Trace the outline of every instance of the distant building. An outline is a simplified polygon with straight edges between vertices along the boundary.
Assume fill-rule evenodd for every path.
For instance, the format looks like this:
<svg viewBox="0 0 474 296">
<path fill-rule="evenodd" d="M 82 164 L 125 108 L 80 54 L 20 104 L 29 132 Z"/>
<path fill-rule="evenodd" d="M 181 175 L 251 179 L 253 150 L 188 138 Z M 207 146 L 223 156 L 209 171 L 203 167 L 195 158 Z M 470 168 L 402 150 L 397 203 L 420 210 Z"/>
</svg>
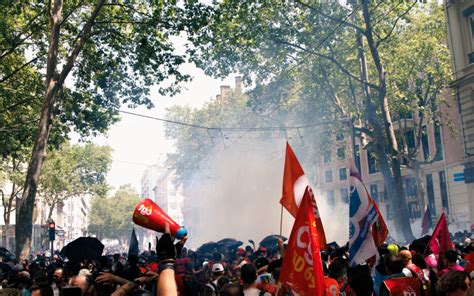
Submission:
<svg viewBox="0 0 474 296">
<path fill-rule="evenodd" d="M 165 212 L 175 221 L 182 226 L 183 221 L 182 206 L 184 198 L 182 192 L 182 188 L 175 185 L 175 178 L 174 171 L 156 164 L 147 168 L 144 172 L 141 181 L 141 198 L 150 198 Z M 150 231 L 146 233 L 146 238 L 142 243 L 152 242 L 156 233 Z"/>
<path fill-rule="evenodd" d="M 469 203 L 469 210 L 471 217 L 474 213 L 474 0 L 445 0 L 445 11 L 446 15 L 448 43 L 451 52 L 453 71 L 454 69 L 454 80 L 451 85 L 455 92 L 457 104 L 460 112 L 461 118 L 460 122 L 462 142 L 460 144 L 463 150 L 463 154 L 464 178 L 468 189 Z"/>
<path fill-rule="evenodd" d="M 466 184 L 457 177 L 464 172 L 462 144 L 460 134 L 452 135 L 447 124 L 448 119 L 453 126 L 455 130 L 459 130 L 459 118 L 453 98 L 447 99 L 451 101 L 450 107 L 440 106 L 442 115 L 441 126 L 426 122 L 424 126 L 426 133 L 421 140 L 421 148 L 418 156 L 420 161 L 432 159 L 437 151 L 436 147 L 440 148 L 438 160 L 421 167 L 425 189 L 424 199 L 419 199 L 416 181 L 412 170 L 402 166 L 403 184 L 406 196 L 410 219 L 421 219 L 425 209 L 425 205 L 430 207 L 433 223 L 443 211 L 446 213 L 453 228 L 468 229 L 472 221 L 473 213 L 469 211 L 469 204 L 473 199 L 468 193 Z M 323 191 L 330 206 L 335 206 L 339 203 L 348 203 L 349 197 L 349 170 L 351 158 L 350 139 L 341 135 L 333 135 L 333 148 L 325 151 L 321 157 L 317 177 L 317 187 Z M 356 161 L 361 170 L 361 176 L 371 196 L 378 204 L 384 217 L 389 221 L 394 219 L 393 212 L 393 207 L 386 193 L 382 174 L 379 169 L 376 158 L 367 150 L 363 148 L 357 139 L 356 144 L 357 157 Z M 410 114 L 393 122 L 397 132 L 401 120 L 409 124 L 417 118 L 417 114 Z M 414 134 L 407 131 L 407 143 L 409 147 L 414 144 Z"/>
</svg>

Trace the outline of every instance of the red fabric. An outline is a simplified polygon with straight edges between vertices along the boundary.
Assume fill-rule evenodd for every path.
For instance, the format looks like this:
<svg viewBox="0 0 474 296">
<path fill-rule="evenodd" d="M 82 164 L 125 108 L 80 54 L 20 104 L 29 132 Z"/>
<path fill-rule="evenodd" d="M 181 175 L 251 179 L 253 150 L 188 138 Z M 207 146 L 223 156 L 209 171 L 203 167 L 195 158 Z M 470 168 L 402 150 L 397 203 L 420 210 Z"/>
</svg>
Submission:
<svg viewBox="0 0 474 296">
<path fill-rule="evenodd" d="M 384 281 L 384 283 L 392 296 L 400 296 L 411 295 L 416 296 L 421 295 L 421 284 L 418 279 L 411 277 L 402 277 L 398 278 L 395 278 Z"/>
<path fill-rule="evenodd" d="M 288 246 L 283 260 L 280 278 L 281 282 L 289 286 L 297 293 L 302 296 L 313 295 L 319 296 L 326 295 L 326 288 L 320 254 L 320 250 L 317 226 L 314 210 L 312 204 L 309 187 L 307 186 L 288 242 Z"/>
<path fill-rule="evenodd" d="M 296 218 L 299 204 L 306 189 L 309 185 L 304 172 L 290 145 L 287 142 L 286 150 L 286 154 L 284 171 L 282 196 L 280 202 L 288 211 L 292 216 Z M 319 235 L 320 249 L 326 249 L 326 240 L 324 230 L 317 206 L 315 198 L 311 190 L 310 189 L 311 199 L 312 199 L 315 213 L 317 228 Z"/>
<path fill-rule="evenodd" d="M 433 232 L 431 240 L 429 242 L 429 246 L 434 255 L 438 255 L 450 249 L 454 249 L 454 246 L 451 240 L 446 220 L 445 214 L 443 213 L 440 218 L 437 225 Z"/>
<path fill-rule="evenodd" d="M 329 277 L 325 277 L 325 281 L 326 295 L 329 296 L 339 296 L 339 287 L 338 282 L 334 279 Z"/>
<path fill-rule="evenodd" d="M 372 233 L 374 241 L 377 247 L 379 247 L 383 245 L 388 235 L 389 231 L 387 226 L 383 218 L 375 201 L 372 200 L 369 194 L 369 197 L 372 201 L 376 210 L 377 214 L 377 218 L 375 222 L 372 227 Z"/>
<path fill-rule="evenodd" d="M 464 256 L 464 260 L 467 261 L 467 264 L 464 270 L 466 273 L 470 274 L 474 269 L 474 252 L 472 252 Z"/>
<path fill-rule="evenodd" d="M 282 196 L 280 202 L 288 211 L 293 217 L 296 217 L 298 209 L 297 198 L 299 199 L 301 197 L 295 196 L 294 188 L 295 184 L 300 177 L 304 177 L 305 174 L 297 158 L 289 144 L 287 143 L 286 148 L 285 167 L 284 165 L 283 185 Z"/>
</svg>

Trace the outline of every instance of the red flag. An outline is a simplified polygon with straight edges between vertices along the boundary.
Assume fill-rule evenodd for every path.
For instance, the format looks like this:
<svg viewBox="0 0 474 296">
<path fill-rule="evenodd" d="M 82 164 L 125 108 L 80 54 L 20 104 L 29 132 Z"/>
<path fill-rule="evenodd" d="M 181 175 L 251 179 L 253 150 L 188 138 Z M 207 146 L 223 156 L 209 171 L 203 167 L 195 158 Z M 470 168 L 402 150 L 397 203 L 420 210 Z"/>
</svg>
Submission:
<svg viewBox="0 0 474 296">
<path fill-rule="evenodd" d="M 293 151 L 288 142 L 287 141 L 286 150 L 286 154 L 284 171 L 283 180 L 283 189 L 282 196 L 280 202 L 288 211 L 293 217 L 296 217 L 299 205 L 301 202 L 306 187 L 310 185 L 301 166 Z"/>
<path fill-rule="evenodd" d="M 423 216 L 422 222 L 421 227 L 422 225 L 422 230 L 421 234 L 423 235 L 427 233 L 428 233 L 429 229 L 431 226 L 431 215 L 430 211 L 429 206 L 427 206 Z"/>
<path fill-rule="evenodd" d="M 431 238 L 429 242 L 429 246 L 434 255 L 438 255 L 450 249 L 454 249 L 454 246 L 451 240 L 446 220 L 445 214 L 443 213 L 440 218 L 434 230 Z"/>
<path fill-rule="evenodd" d="M 300 164 L 288 142 L 287 141 L 285 163 L 283 181 L 283 190 L 280 202 L 289 212 L 292 216 L 296 218 L 297 212 L 306 188 L 309 187 L 309 183 Z M 310 187 L 309 192 L 315 210 L 316 224 L 319 236 L 319 241 L 321 249 L 326 249 L 326 240 L 324 230 L 321 219 L 319 215 L 318 209 L 315 198 Z"/>
<path fill-rule="evenodd" d="M 280 276 L 280 281 L 289 286 L 297 293 L 302 296 L 313 295 L 320 296 L 325 295 L 325 284 L 320 251 L 318 232 L 315 214 L 314 205 L 311 200 L 311 195 L 310 188 L 307 187 L 303 196 L 289 240 L 283 261 Z"/>
<path fill-rule="evenodd" d="M 372 200 L 377 213 L 377 218 L 375 222 L 372 227 L 372 233 L 374 241 L 376 246 L 379 247 L 383 245 L 388 235 L 389 231 L 387 226 L 383 218 L 375 201 Z"/>
</svg>

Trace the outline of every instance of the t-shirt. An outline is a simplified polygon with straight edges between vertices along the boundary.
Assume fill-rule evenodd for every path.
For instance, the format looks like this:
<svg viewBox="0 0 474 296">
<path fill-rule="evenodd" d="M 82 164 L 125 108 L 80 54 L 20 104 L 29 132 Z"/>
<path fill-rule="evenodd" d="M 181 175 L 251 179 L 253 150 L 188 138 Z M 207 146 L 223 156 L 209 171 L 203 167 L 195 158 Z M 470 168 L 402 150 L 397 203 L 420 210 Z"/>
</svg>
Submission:
<svg viewBox="0 0 474 296">
<path fill-rule="evenodd" d="M 245 296 L 261 296 L 261 291 L 259 289 L 252 287 L 250 288 L 248 288 L 243 291 L 244 295 Z M 271 296 L 271 294 L 267 292 L 265 292 L 264 291 L 263 296 Z"/>
</svg>

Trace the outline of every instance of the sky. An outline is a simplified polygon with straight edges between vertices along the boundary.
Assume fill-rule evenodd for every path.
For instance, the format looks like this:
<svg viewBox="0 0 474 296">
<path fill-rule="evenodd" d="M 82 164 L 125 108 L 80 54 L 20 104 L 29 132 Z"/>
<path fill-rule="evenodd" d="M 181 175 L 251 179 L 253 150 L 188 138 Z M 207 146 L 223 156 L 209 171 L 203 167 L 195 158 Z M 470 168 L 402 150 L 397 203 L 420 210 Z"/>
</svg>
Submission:
<svg viewBox="0 0 474 296">
<path fill-rule="evenodd" d="M 107 134 L 93 139 L 94 144 L 109 145 L 113 150 L 113 162 L 107 178 L 108 184 L 115 189 L 122 185 L 131 184 L 140 193 L 140 181 L 143 173 L 150 164 L 163 163 L 166 158 L 166 154 L 174 151 L 173 142 L 165 138 L 163 122 L 121 113 L 121 120 L 110 128 Z M 151 98 L 155 105 L 154 109 L 148 109 L 141 107 L 135 109 L 121 108 L 123 110 L 155 117 L 165 118 L 166 109 L 174 105 L 187 105 L 198 108 L 219 94 L 221 85 L 234 86 L 234 75 L 223 80 L 215 79 L 205 75 L 203 71 L 190 64 L 183 66 L 183 71 L 193 76 L 193 81 L 182 84 L 183 88 L 181 93 L 173 97 L 164 97 L 159 95 L 156 90 L 151 92 Z"/>
</svg>

